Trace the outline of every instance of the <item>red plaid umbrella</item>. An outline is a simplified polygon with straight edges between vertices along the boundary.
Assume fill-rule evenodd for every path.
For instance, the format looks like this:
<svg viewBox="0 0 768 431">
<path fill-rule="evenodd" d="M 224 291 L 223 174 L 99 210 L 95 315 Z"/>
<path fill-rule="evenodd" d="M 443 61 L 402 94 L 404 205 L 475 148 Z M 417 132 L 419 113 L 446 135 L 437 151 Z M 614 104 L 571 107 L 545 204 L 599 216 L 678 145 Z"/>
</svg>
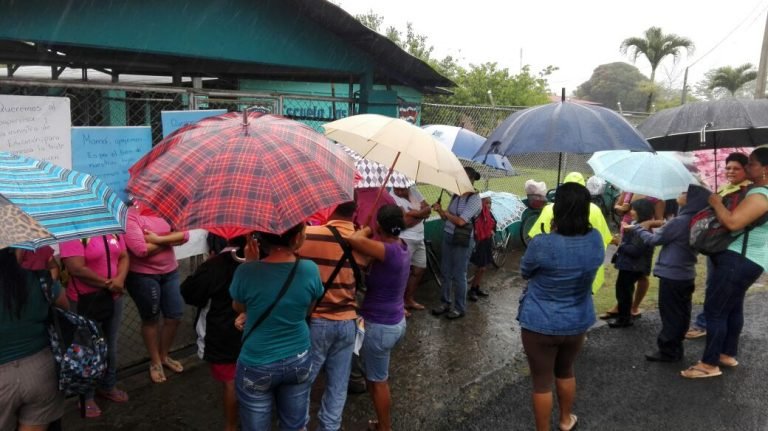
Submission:
<svg viewBox="0 0 768 431">
<path fill-rule="evenodd" d="M 135 197 L 169 219 L 177 229 L 203 228 L 226 237 L 231 237 L 253 230 L 280 233 L 301 222 L 320 209 L 330 207 L 353 199 L 354 162 L 338 147 L 306 125 L 281 117 L 252 112 L 245 115 L 234 112 L 205 119 L 180 129 L 167 137 L 130 168 L 131 178 L 127 188 Z"/>
</svg>

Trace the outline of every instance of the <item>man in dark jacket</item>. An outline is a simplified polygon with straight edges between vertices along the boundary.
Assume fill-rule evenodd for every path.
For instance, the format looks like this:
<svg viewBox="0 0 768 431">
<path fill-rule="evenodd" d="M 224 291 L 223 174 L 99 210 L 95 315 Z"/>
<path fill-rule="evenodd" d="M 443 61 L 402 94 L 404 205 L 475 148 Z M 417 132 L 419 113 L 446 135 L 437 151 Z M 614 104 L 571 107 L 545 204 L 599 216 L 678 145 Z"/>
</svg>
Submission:
<svg viewBox="0 0 768 431">
<path fill-rule="evenodd" d="M 235 321 L 238 315 L 232 307 L 232 299 L 229 293 L 229 287 L 236 269 L 244 259 L 237 255 L 238 250 L 244 250 L 245 238 L 241 236 L 230 240 L 225 248 L 205 262 L 181 284 L 181 293 L 186 303 L 198 307 L 199 311 L 196 323 L 198 354 L 200 358 L 210 363 L 212 376 L 222 383 L 224 391 L 225 431 L 234 431 L 238 429 L 238 406 L 234 386 L 235 367 L 240 351 L 242 332 L 235 327 Z"/>
<path fill-rule="evenodd" d="M 690 318 L 692 305 L 692 296 L 695 286 L 697 254 L 689 243 L 691 217 L 707 206 L 707 200 L 711 192 L 703 187 L 691 184 L 687 192 L 677 198 L 681 209 L 678 216 L 668 221 L 652 233 L 647 229 L 662 222 L 655 220 L 639 224 L 634 230 L 646 244 L 651 246 L 662 245 L 653 272 L 659 279 L 659 295 L 658 302 L 662 325 L 657 341 L 658 350 L 645 356 L 648 361 L 675 362 L 683 358 L 683 342 Z"/>
</svg>

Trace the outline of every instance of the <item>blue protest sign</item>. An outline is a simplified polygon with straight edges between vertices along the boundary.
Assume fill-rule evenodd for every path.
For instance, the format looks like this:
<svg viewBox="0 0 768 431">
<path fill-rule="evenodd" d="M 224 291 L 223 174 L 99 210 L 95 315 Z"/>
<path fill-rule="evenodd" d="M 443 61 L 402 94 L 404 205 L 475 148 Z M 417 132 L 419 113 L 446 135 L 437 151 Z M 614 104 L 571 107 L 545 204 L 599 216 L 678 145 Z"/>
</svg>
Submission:
<svg viewBox="0 0 768 431">
<path fill-rule="evenodd" d="M 72 127 L 71 135 L 72 147 L 72 165 L 73 169 L 99 177 L 119 195 L 122 200 L 127 201 L 127 195 L 125 191 L 129 177 L 128 169 L 152 148 L 151 127 L 140 126 L 142 127 Z"/>
<path fill-rule="evenodd" d="M 196 122 L 204 118 L 227 113 L 227 109 L 215 109 L 211 110 L 166 111 L 161 111 L 161 117 L 163 136 L 164 138 L 176 130 L 188 124 Z"/>
</svg>

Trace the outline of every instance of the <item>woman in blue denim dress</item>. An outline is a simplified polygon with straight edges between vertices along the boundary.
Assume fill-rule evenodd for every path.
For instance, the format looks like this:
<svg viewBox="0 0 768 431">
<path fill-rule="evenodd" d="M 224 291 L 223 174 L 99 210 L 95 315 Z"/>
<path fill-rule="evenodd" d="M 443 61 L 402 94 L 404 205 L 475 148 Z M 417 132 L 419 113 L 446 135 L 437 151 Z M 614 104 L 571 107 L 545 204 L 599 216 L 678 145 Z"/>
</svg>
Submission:
<svg viewBox="0 0 768 431">
<path fill-rule="evenodd" d="M 575 381 L 573 364 L 584 340 L 586 331 L 593 325 L 596 319 L 591 292 L 591 286 L 596 273 L 604 258 L 604 245 L 600 233 L 589 225 L 590 194 L 585 187 L 576 183 L 565 183 L 557 189 L 554 207 L 551 233 L 534 236 L 521 260 L 520 270 L 523 277 L 529 282 L 521 298 L 518 314 L 523 346 L 527 356 L 533 382 L 532 399 L 537 430 L 549 430 L 553 400 L 552 389 L 553 380 L 557 389 L 559 408 L 559 429 L 569 431 L 575 427 L 578 418 L 571 412 L 575 395 Z"/>
</svg>

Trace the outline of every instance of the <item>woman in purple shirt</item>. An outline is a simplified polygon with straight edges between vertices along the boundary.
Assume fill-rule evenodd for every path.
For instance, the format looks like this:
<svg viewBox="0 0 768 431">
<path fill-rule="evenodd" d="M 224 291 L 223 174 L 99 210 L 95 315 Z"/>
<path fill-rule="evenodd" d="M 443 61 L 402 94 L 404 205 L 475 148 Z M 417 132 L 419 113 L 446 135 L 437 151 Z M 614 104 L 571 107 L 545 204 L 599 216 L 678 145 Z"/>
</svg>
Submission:
<svg viewBox="0 0 768 431">
<path fill-rule="evenodd" d="M 399 237 L 400 232 L 405 229 L 403 211 L 396 205 L 389 204 L 380 208 L 377 214 L 377 236 L 380 240 L 370 239 L 373 233 L 370 227 L 365 227 L 347 238 L 352 249 L 373 258 L 369 274 L 366 278 L 367 291 L 361 307 L 361 314 L 365 321 L 365 329 L 366 333 L 360 353 L 367 384 L 378 419 L 369 422 L 369 429 L 387 431 L 391 429 L 391 400 L 388 382 L 388 370 L 391 351 L 404 335 L 406 326 L 404 311 L 404 295 L 410 268 L 410 259 L 406 244 Z"/>
</svg>

